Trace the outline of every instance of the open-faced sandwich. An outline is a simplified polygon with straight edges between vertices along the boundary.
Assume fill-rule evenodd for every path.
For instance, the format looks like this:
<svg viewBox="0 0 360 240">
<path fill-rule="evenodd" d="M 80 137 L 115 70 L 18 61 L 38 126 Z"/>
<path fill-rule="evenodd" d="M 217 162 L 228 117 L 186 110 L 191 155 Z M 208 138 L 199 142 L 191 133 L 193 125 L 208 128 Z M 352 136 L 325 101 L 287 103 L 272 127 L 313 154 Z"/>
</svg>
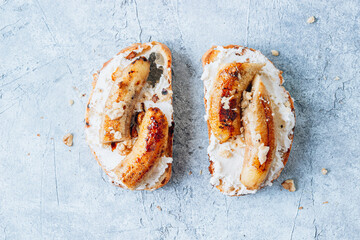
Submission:
<svg viewBox="0 0 360 240">
<path fill-rule="evenodd" d="M 206 115 L 206 119 L 208 127 L 209 142 L 208 153 L 210 162 L 211 184 L 217 187 L 222 193 L 233 196 L 254 193 L 259 189 L 272 184 L 274 180 L 278 178 L 288 159 L 292 145 L 295 122 L 295 114 L 293 100 L 283 86 L 282 72 L 277 69 L 262 53 L 253 49 L 235 45 L 223 46 L 214 46 L 205 53 L 202 59 L 203 67 L 202 79 L 204 83 Z"/>
<path fill-rule="evenodd" d="M 125 189 L 138 190 L 154 190 L 163 186 L 168 182 L 171 176 L 173 127 L 174 127 L 173 116 L 171 74 L 171 54 L 169 49 L 163 44 L 155 42 L 141 44 L 137 43 L 120 51 L 117 55 L 103 65 L 102 69 L 94 74 L 93 87 L 86 110 L 86 139 L 93 153 L 99 164 L 109 177 L 112 183 Z"/>
</svg>

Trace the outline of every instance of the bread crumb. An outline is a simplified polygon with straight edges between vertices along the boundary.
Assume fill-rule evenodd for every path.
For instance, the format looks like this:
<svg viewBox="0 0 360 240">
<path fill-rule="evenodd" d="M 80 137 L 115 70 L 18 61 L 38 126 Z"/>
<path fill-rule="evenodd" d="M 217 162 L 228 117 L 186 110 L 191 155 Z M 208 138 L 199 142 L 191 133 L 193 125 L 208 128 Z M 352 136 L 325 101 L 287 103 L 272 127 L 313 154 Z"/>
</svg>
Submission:
<svg viewBox="0 0 360 240">
<path fill-rule="evenodd" d="M 303 208 L 302 206 L 297 209 L 301 210 L 303 209 Z"/>
<path fill-rule="evenodd" d="M 37 134 L 38 137 L 40 137 L 40 134 Z"/>
<path fill-rule="evenodd" d="M 272 55 L 275 56 L 279 56 L 279 52 L 276 50 L 271 50 Z"/>
<path fill-rule="evenodd" d="M 159 206 L 157 206 L 157 209 L 160 211 L 162 211 L 162 208 Z"/>
<path fill-rule="evenodd" d="M 340 77 L 337 76 L 333 79 L 337 81 L 340 80 Z"/>
<path fill-rule="evenodd" d="M 192 171 L 189 171 L 189 175 L 193 174 L 192 173 Z"/>
<path fill-rule="evenodd" d="M 27 156 L 30 156 L 30 153 L 27 153 Z"/>
<path fill-rule="evenodd" d="M 322 168 L 321 171 L 322 174 L 325 175 L 328 173 L 328 170 L 324 168 Z"/>
<path fill-rule="evenodd" d="M 70 106 L 74 104 L 74 100 L 70 99 L 72 100 L 69 100 L 69 104 Z"/>
<path fill-rule="evenodd" d="M 330 202 L 326 201 L 324 202 L 322 203 L 324 204 L 328 204 Z"/>
<path fill-rule="evenodd" d="M 72 146 L 73 144 L 73 135 L 70 133 L 66 134 L 63 138 L 64 145 L 65 144 L 68 146 Z"/>
<path fill-rule="evenodd" d="M 42 117 L 41 115 L 40 119 L 44 119 L 43 115 Z"/>
<path fill-rule="evenodd" d="M 307 23 L 310 24 L 314 23 L 315 21 L 316 20 L 314 16 L 312 16 L 307 19 Z"/>
<path fill-rule="evenodd" d="M 199 174 L 202 175 L 202 170 L 200 170 Z"/>
<path fill-rule="evenodd" d="M 293 180 L 291 179 L 287 179 L 289 180 L 285 180 L 281 185 L 283 186 L 283 188 L 291 192 L 297 191 L 296 190 L 295 185 Z"/>
</svg>

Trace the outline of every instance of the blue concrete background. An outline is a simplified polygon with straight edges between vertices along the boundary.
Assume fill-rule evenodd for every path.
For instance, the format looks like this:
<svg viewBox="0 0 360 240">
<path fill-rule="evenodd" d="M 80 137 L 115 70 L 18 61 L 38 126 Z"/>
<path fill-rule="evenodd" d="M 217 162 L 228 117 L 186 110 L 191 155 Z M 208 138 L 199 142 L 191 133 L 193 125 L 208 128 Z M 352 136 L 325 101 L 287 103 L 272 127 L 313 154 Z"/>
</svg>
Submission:
<svg viewBox="0 0 360 240">
<path fill-rule="evenodd" d="M 7 239 L 359 239 L 360 225 L 359 122 L 360 1 L 309 1 L 204 1 L 100 1 L 0 0 L 0 238 Z M 203 85 L 200 79 L 202 71 L 200 57 L 213 44 L 223 45 L 238 44 L 261 50 L 280 69 L 284 71 L 285 86 L 295 100 L 297 119 L 294 144 L 288 164 L 280 177 L 272 186 L 260 191 L 255 195 L 240 197 L 226 197 L 210 186 L 206 149 L 208 142 L 206 125 L 204 121 Z M 130 192 L 111 185 L 91 154 L 85 141 L 83 132 L 85 107 L 91 88 L 92 74 L 121 49 L 135 42 L 146 42 L 152 40 L 160 41 L 168 45 L 173 55 L 173 77 L 175 123 L 173 178 L 165 187 L 153 192 Z M 292 193 L 281 188 L 281 181 L 293 178 L 298 189 Z M 62 143 L 62 137 L 69 132 L 74 133 L 74 145 L 69 147 Z M 306 22 L 311 15 L 317 20 L 312 25 Z M 280 55 L 276 57 L 271 55 L 271 49 L 279 50 Z M 323 167 L 330 171 L 326 176 L 320 174 Z"/>
</svg>

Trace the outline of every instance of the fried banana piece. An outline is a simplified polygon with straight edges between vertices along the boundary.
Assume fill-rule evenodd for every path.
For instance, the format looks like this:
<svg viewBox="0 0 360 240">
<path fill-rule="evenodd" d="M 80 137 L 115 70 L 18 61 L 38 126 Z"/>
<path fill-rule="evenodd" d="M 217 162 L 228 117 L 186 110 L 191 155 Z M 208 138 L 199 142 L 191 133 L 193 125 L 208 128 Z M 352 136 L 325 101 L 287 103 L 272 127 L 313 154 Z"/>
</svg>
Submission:
<svg viewBox="0 0 360 240">
<path fill-rule="evenodd" d="M 251 63 L 239 63 L 235 62 L 227 65 L 219 71 L 216 81 L 210 94 L 209 123 L 212 131 L 216 138 L 222 143 L 226 141 L 233 136 L 240 134 L 241 121 L 240 104 L 242 93 L 247 88 L 254 77 L 265 64 Z"/>
<path fill-rule="evenodd" d="M 142 183 L 146 179 L 146 175 L 152 168 L 156 166 L 162 156 L 163 156 L 167 146 L 168 138 L 168 122 L 164 113 L 160 109 L 155 107 L 156 108 L 149 108 L 146 112 L 140 126 L 140 132 L 137 140 L 132 150 L 120 164 L 115 169 L 116 174 L 129 189 L 133 190 Z"/>
<path fill-rule="evenodd" d="M 103 144 L 106 143 L 117 142 L 130 139 L 130 125 L 133 112 L 136 102 L 141 90 L 145 84 L 150 71 L 150 62 L 144 57 L 140 57 L 134 61 L 122 71 L 118 68 L 112 75 L 112 79 L 114 82 L 109 94 L 108 99 L 106 100 L 104 112 L 100 133 L 100 140 Z"/>
<path fill-rule="evenodd" d="M 257 75 L 254 80 L 252 88 L 252 94 L 253 96 L 250 105 L 244 110 L 242 119 L 245 130 L 245 140 L 246 144 L 243 168 L 240 177 L 240 181 L 245 185 L 247 189 L 252 190 L 259 189 L 259 188 L 266 178 L 273 160 L 275 151 L 275 134 L 271 103 L 270 97 L 259 75 Z"/>
</svg>

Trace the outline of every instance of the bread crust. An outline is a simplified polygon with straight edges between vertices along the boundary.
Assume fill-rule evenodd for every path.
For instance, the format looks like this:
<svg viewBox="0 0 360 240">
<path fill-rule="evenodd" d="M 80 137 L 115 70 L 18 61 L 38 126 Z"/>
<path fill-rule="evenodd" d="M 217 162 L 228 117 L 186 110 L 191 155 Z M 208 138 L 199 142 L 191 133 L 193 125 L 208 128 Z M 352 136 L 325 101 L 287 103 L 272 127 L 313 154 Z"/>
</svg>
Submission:
<svg viewBox="0 0 360 240">
<path fill-rule="evenodd" d="M 150 49 L 150 48 L 147 44 L 149 43 L 135 43 L 130 46 L 123 49 L 117 53 L 117 55 L 129 51 L 131 51 L 127 57 L 129 60 L 141 54 Z M 100 72 L 114 59 L 112 58 L 104 63 L 102 68 L 100 70 L 93 74 L 92 88 L 90 96 L 87 104 L 85 116 L 85 128 L 89 128 L 89 119 L 90 109 L 89 107 Z M 164 44 L 154 41 L 150 42 L 153 46 L 158 45 L 166 56 L 168 60 L 166 64 L 166 70 L 170 69 L 168 73 L 168 78 L 170 82 L 170 90 L 172 90 L 172 80 L 171 67 L 172 61 L 171 52 L 169 48 Z M 145 188 L 144 190 L 148 190 L 152 191 L 162 187 L 168 183 L 171 177 L 172 171 L 172 163 L 168 163 L 168 167 L 165 171 L 160 177 L 158 182 L 153 187 L 149 188 Z M 166 119 L 172 122 L 172 124 L 169 128 L 168 137 L 168 142 L 167 147 L 165 151 L 165 157 L 172 157 L 172 152 L 174 123 L 173 119 Z M 110 177 L 110 171 L 106 170 L 106 169 L 101 163 L 98 158 L 95 151 L 90 147 L 91 150 L 96 160 L 106 174 Z M 141 47 L 144 48 L 143 52 L 135 55 L 131 53 Z M 119 187 L 124 188 L 123 186 L 115 184 L 113 180 L 112 182 L 114 185 Z M 171 105 L 173 100 L 171 95 Z"/>
<path fill-rule="evenodd" d="M 206 51 L 201 60 L 203 68 L 206 65 L 214 61 L 216 57 L 220 51 L 216 50 L 217 46 L 213 46 Z M 277 179 L 280 175 L 286 164 L 288 160 L 290 153 L 292 147 L 295 127 L 295 124 L 292 130 L 292 134 L 288 135 L 291 142 L 290 146 L 287 152 L 283 153 L 282 160 L 284 167 L 280 169 L 277 175 L 275 175 L 271 181 L 272 182 Z M 255 49 L 244 47 L 240 45 L 228 45 L 226 46 L 221 46 L 225 49 L 237 49 L 241 48 L 243 49 L 241 53 L 242 55 L 246 50 L 255 51 Z M 291 110 L 294 115 L 294 120 L 296 121 L 295 109 L 293 100 L 290 95 L 288 91 L 283 87 L 283 88 L 289 99 Z M 209 171 L 212 176 L 214 172 L 213 162 L 208 153 L 209 161 Z M 208 134 L 208 138 L 210 142 L 210 139 L 212 130 L 210 124 L 209 119 L 207 120 Z M 220 179 L 220 184 L 215 187 L 224 194 L 228 193 L 223 189 L 223 184 Z M 282 70 L 279 74 L 280 81 L 280 85 L 284 84 L 283 83 Z M 204 101 L 205 109 L 207 109 L 207 101 L 204 96 Z M 230 195 L 233 196 L 242 196 L 240 195 Z M 261 189 L 265 186 L 262 186 L 258 189 Z M 206 88 L 204 94 L 206 96 Z M 273 64 L 270 60 L 268 61 Z"/>
</svg>

